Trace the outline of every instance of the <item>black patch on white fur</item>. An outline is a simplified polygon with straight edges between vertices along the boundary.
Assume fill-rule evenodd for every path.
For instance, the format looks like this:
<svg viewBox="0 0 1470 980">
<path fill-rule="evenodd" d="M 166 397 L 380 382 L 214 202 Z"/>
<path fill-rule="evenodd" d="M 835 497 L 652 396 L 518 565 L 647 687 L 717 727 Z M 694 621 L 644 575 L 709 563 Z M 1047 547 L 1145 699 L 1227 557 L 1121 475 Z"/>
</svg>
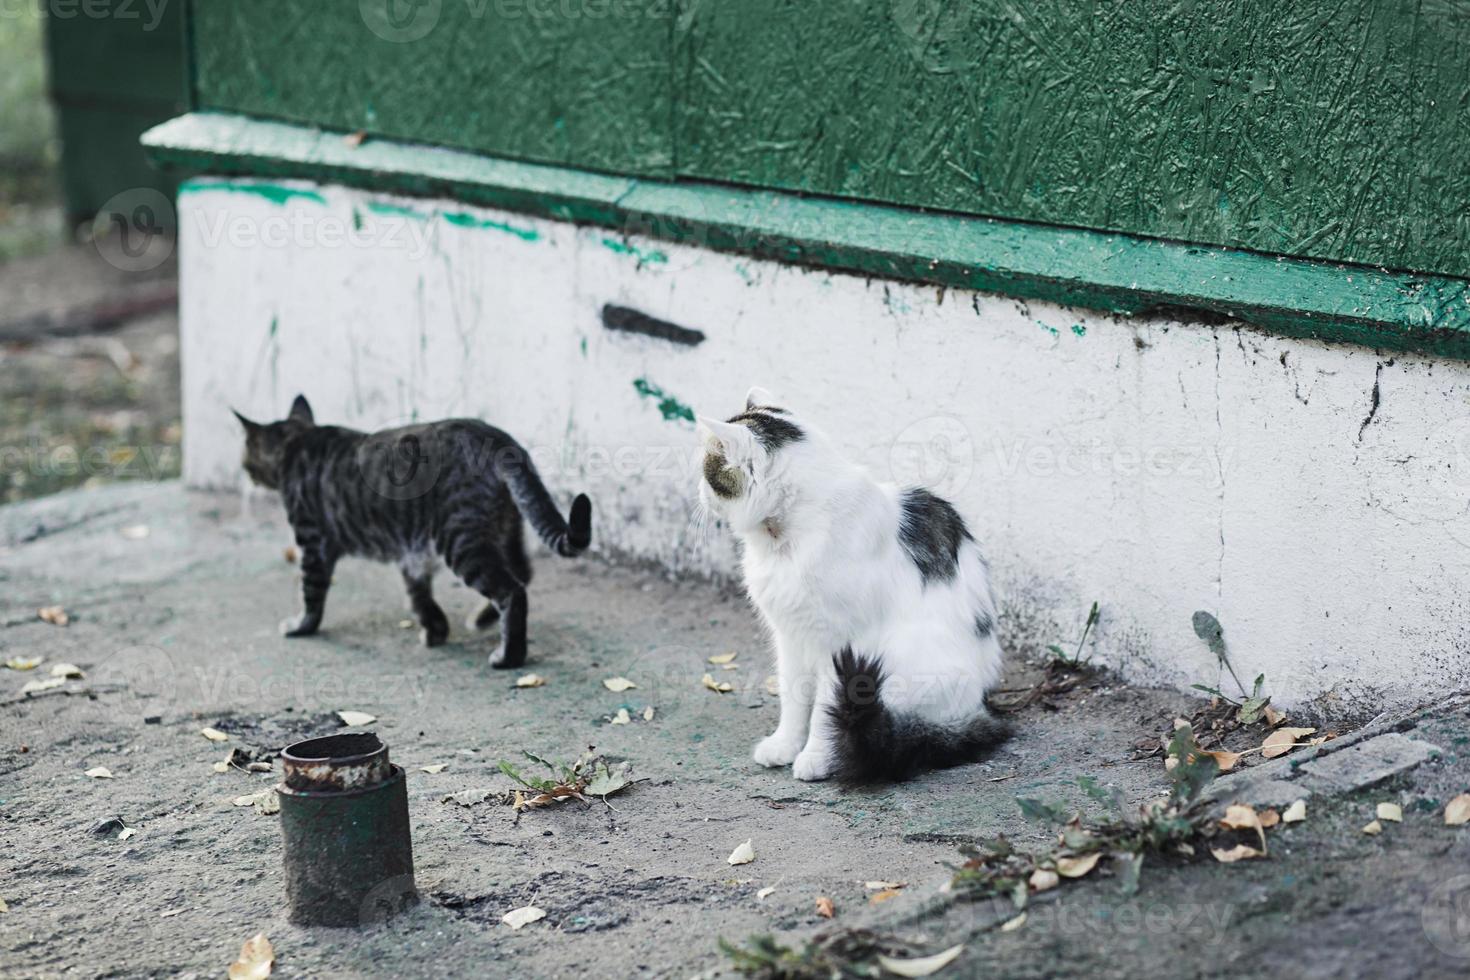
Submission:
<svg viewBox="0 0 1470 980">
<path fill-rule="evenodd" d="M 962 518 L 950 503 L 922 488 L 913 488 L 903 492 L 899 533 L 902 545 L 921 573 L 924 582 L 952 580 L 956 572 L 959 548 L 970 536 Z"/>
<path fill-rule="evenodd" d="M 802 440 L 805 434 L 794 422 L 768 414 L 779 410 L 764 407 L 758 410 L 747 411 L 728 420 L 731 423 L 744 425 L 751 429 L 762 446 L 768 452 L 774 452 L 789 443 Z"/>
<path fill-rule="evenodd" d="M 993 618 L 987 613 L 981 612 L 976 615 L 975 620 L 975 630 L 977 637 L 983 640 L 988 638 L 992 635 L 994 628 Z"/>
<path fill-rule="evenodd" d="M 828 710 L 836 731 L 837 780 L 847 785 L 904 780 L 926 770 L 946 768 L 978 760 L 1010 736 L 1008 726 L 985 713 L 960 726 L 947 727 L 893 714 L 882 703 L 884 676 L 874 660 L 855 655 L 849 647 L 834 657 L 837 680 L 836 700 Z"/>
</svg>

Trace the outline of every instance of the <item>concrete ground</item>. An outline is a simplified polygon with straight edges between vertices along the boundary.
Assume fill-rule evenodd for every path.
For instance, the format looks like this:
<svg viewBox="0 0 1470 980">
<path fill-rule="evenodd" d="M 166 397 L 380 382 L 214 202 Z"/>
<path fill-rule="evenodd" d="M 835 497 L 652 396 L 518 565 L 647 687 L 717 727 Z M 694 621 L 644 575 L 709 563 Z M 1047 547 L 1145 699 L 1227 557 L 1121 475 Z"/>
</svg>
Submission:
<svg viewBox="0 0 1470 980">
<path fill-rule="evenodd" d="M 1141 752 L 1199 701 L 1175 692 L 1131 689 L 1096 679 L 1017 714 L 1018 735 L 989 761 L 884 789 L 850 793 L 755 767 L 747 752 L 775 723 L 778 701 L 764 689 L 769 665 L 753 616 L 740 597 L 591 559 L 569 562 L 541 555 L 531 601 L 531 663 L 546 686 L 523 690 L 484 663 L 496 637 L 455 632 L 447 646 L 426 651 L 407 627 L 396 571 L 351 560 L 340 565 L 321 636 L 285 641 L 275 626 L 297 603 L 284 522 L 272 498 L 192 495 L 167 481 L 76 491 L 0 508 L 0 659 L 45 656 L 34 671 L 0 670 L 0 963 L 3 977 L 219 976 L 251 935 L 265 931 L 276 948 L 275 976 L 690 976 L 727 970 L 717 942 L 776 932 L 787 943 L 847 925 L 887 930 L 931 949 L 967 944 L 945 976 L 1182 976 L 1405 977 L 1464 976 L 1470 968 L 1470 832 L 1442 825 L 1443 802 L 1470 787 L 1470 721 L 1460 700 L 1374 724 L 1441 750 L 1421 764 L 1328 784 L 1288 757 L 1264 771 L 1310 797 L 1307 821 L 1271 831 L 1269 858 L 1229 865 L 1179 858 L 1144 866 L 1141 892 L 1125 898 L 1107 869 L 1041 897 L 1013 932 L 995 928 L 1015 915 L 1004 903 L 959 903 L 943 893 L 961 843 L 1002 833 L 1023 848 L 1045 848 L 1053 833 L 1021 819 L 1017 795 L 1090 806 L 1075 779 L 1090 775 L 1136 803 L 1160 796 L 1167 784 L 1161 758 Z M 300 737 L 336 729 L 338 709 L 363 710 L 406 770 L 421 906 L 364 931 L 299 928 L 286 923 L 278 818 L 231 802 L 272 785 L 280 776 L 211 768 L 233 748 L 268 752 Z M 514 814 L 497 762 L 533 754 L 569 760 L 588 747 L 631 763 L 642 782 L 603 802 Z M 78 665 L 87 676 L 29 696 L 19 690 L 61 661 Z M 473 595 L 441 573 L 441 601 L 457 625 L 475 604 Z M 1401 803 L 1405 819 L 1373 837 L 1359 831 L 1383 800 Z M 864 881 L 907 882 L 900 897 L 870 905 Z M 547 917 L 513 932 L 500 917 L 532 903 Z M 61 605 L 70 619 L 65 627 L 40 620 L 36 609 Z M 1015 662 L 1006 686 L 1027 687 L 1036 669 Z M 757 858 L 735 868 L 725 858 L 748 839 Z M 707 671 L 737 688 L 719 695 L 700 684 Z M 637 688 L 614 694 L 600 682 L 619 675 Z M 200 737 L 204 725 L 231 734 L 226 744 Z M 833 900 L 835 919 L 817 916 L 820 896 Z M 735 651 L 734 671 L 706 661 Z M 631 724 L 608 721 L 627 707 Z"/>
</svg>

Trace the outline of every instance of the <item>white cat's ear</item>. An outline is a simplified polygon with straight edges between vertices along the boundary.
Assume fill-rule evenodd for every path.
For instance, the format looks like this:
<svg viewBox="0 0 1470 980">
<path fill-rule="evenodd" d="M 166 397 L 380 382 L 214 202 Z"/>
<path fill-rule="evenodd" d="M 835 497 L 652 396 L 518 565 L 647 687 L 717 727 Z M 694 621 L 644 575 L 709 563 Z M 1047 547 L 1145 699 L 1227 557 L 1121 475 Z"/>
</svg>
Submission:
<svg viewBox="0 0 1470 980">
<path fill-rule="evenodd" d="M 752 387 L 747 393 L 745 401 L 745 407 L 747 411 L 753 410 L 760 407 L 776 407 L 778 403 L 775 397 L 766 389 L 759 387 Z"/>
<path fill-rule="evenodd" d="M 750 429 L 745 426 L 721 421 L 703 416 L 696 416 L 697 432 L 705 448 L 723 452 L 726 454 L 746 448 L 750 443 L 753 435 Z"/>
</svg>

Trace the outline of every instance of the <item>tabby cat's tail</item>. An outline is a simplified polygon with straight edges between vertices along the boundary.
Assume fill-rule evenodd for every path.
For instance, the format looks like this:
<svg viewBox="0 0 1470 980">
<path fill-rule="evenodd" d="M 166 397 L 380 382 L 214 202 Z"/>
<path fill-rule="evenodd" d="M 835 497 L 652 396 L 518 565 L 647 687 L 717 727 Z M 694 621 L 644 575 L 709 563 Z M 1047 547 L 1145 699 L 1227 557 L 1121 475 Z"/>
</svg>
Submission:
<svg viewBox="0 0 1470 980">
<path fill-rule="evenodd" d="M 528 454 L 523 454 L 520 465 L 507 467 L 502 475 L 520 512 L 530 523 L 540 538 L 556 553 L 564 557 L 575 557 L 587 549 L 591 541 L 591 503 L 586 494 L 578 494 L 572 504 L 568 520 L 564 520 L 531 462 Z"/>
<path fill-rule="evenodd" d="M 828 709 L 836 730 L 837 780 L 848 785 L 904 780 L 923 771 L 950 767 L 979 759 L 1009 736 L 1008 727 L 985 712 L 963 724 L 955 726 L 939 725 L 910 716 L 896 715 L 882 701 L 883 673 L 876 663 L 847 648 L 833 658 L 837 676 L 836 700 Z"/>
</svg>

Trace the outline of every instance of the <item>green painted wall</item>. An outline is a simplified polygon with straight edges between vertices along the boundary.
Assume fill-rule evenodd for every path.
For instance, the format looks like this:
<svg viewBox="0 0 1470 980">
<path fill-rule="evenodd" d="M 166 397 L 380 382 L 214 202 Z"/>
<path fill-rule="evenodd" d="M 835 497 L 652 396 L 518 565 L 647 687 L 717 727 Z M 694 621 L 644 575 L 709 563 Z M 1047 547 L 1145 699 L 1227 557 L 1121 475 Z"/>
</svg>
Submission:
<svg viewBox="0 0 1470 980">
<path fill-rule="evenodd" d="M 672 163 L 670 76 L 668 70 L 669 20 L 655 9 L 631 17 L 542 15 L 548 0 L 194 0 L 191 6 L 195 38 L 196 104 L 346 130 L 424 141 L 537 161 L 640 174 L 670 173 Z M 612 0 L 571 0 L 580 9 Z"/>
<path fill-rule="evenodd" d="M 194 2 L 198 105 L 449 145 L 529 160 L 638 176 L 698 178 L 1459 276 L 1470 274 L 1470 9 L 1456 0 L 1110 0 L 738 0 L 345 0 Z M 425 19 L 383 20 L 389 8 Z"/>
</svg>

